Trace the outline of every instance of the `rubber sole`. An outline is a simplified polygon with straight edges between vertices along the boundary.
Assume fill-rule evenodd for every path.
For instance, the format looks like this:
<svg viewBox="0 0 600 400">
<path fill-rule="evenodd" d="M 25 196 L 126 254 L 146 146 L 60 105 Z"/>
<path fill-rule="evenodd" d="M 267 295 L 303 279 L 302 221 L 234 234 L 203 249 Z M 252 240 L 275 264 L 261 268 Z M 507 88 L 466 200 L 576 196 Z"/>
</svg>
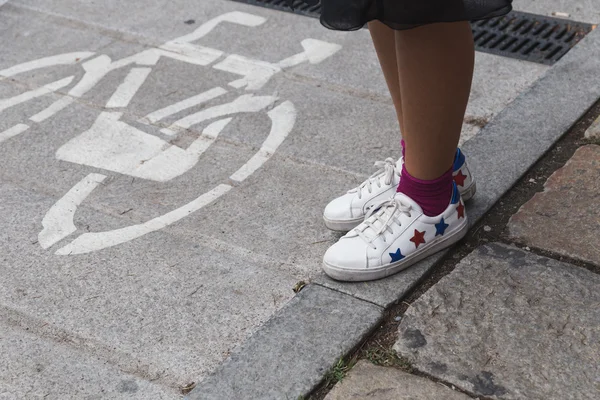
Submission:
<svg viewBox="0 0 600 400">
<path fill-rule="evenodd" d="M 461 197 L 465 202 L 473 198 L 476 193 L 477 189 L 475 180 L 473 181 L 471 185 L 463 191 L 461 191 Z"/>
<path fill-rule="evenodd" d="M 353 229 L 357 226 L 364 221 L 364 216 L 353 220 L 343 221 L 334 221 L 330 220 L 323 216 L 324 221 L 327 228 L 334 231 L 344 232 L 348 232 Z"/>
<path fill-rule="evenodd" d="M 345 269 L 330 265 L 323 261 L 323 269 L 326 274 L 334 280 L 350 282 L 355 282 L 370 281 L 384 278 L 393 275 L 438 252 L 448 247 L 461 240 L 466 234 L 469 228 L 467 218 L 465 218 L 464 222 L 456 229 L 436 242 L 408 256 L 401 261 L 389 264 L 376 268 L 360 270 L 355 270 Z"/>
</svg>

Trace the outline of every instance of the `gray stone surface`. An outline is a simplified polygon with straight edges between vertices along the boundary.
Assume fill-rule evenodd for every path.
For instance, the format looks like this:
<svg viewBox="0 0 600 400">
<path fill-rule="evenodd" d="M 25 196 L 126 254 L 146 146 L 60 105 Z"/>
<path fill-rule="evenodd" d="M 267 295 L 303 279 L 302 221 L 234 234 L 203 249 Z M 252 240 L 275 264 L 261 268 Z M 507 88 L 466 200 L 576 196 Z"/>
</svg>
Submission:
<svg viewBox="0 0 600 400">
<path fill-rule="evenodd" d="M 86 351 L 89 357 L 97 357 L 116 365 L 124 371 L 140 374 L 163 385 L 178 387 L 207 375 L 225 360 L 230 352 L 252 334 L 293 296 L 292 288 L 300 278 L 285 267 L 255 265 L 245 255 L 229 248 L 218 250 L 162 232 L 155 232 L 125 244 L 97 252 L 69 257 L 52 254 L 56 248 L 69 242 L 73 237 L 46 251 L 39 246 L 37 235 L 41 228 L 40 220 L 54 202 L 53 198 L 7 184 L 0 184 L 0 221 L 4 221 L 0 236 L 3 249 L 0 256 L 0 305 L 18 313 L 23 328 L 39 335 L 65 339 Z M 119 220 L 81 205 L 76 223 L 81 228 L 74 236 L 89 230 L 93 232 L 128 225 L 124 219 Z"/>
<path fill-rule="evenodd" d="M 293 283 L 318 275 L 322 254 L 336 236 L 324 230 L 320 215 L 326 202 L 362 180 L 370 172 L 373 161 L 390 156 L 390 148 L 399 150 L 396 124 L 389 99 L 333 76 L 320 75 L 327 65 L 307 64 L 278 73 L 257 95 L 275 95 L 295 103 L 298 114 L 294 129 L 267 164 L 240 185 L 227 179 L 254 152 L 268 134 L 268 120 L 263 113 L 238 114 L 192 170 L 169 183 L 160 184 L 56 159 L 56 150 L 91 126 L 114 88 L 123 83 L 128 68 L 111 73 L 90 92 L 53 117 L 0 144 L 1 221 L 9 221 L 0 231 L 2 284 L 10 289 L 0 293 L 0 305 L 14 309 L 36 335 L 46 334 L 39 326 L 51 327 L 54 337 L 69 336 L 92 356 L 106 360 L 125 371 L 141 371 L 159 384 L 175 387 L 206 376 L 290 299 Z M 0 9 L 2 45 L 0 69 L 34 59 L 72 51 L 92 51 L 115 60 L 190 33 L 206 21 L 230 11 L 242 11 L 267 18 L 258 28 L 225 22 L 197 43 L 223 50 L 223 57 L 233 54 L 274 62 L 301 52 L 301 40 L 309 38 L 341 44 L 340 59 L 353 59 L 368 38 L 324 30 L 315 20 L 222 0 L 148 2 L 136 1 L 81 2 L 77 0 L 15 0 Z M 70 188 L 91 172 L 106 175 L 106 180 L 79 207 L 74 218 L 77 234 L 120 228 L 148 221 L 188 202 L 216 183 L 231 183 L 235 188 L 215 203 L 158 232 L 89 255 L 59 256 L 53 253 L 72 237 L 45 251 L 37 241 L 44 215 Z M 228 84 L 239 75 L 161 59 L 128 108 L 122 110 L 124 120 L 132 124 L 139 116 L 208 88 L 225 87 L 229 96 L 251 93 Z M 485 83 L 495 61 L 507 66 L 495 92 L 499 102 L 480 96 L 471 105 L 480 112 L 496 112 L 543 71 L 524 63 L 513 64 L 484 56 L 490 63 L 478 79 Z M 395 279 L 374 285 L 337 286 L 318 277 L 318 282 L 382 305 L 398 300 L 431 267 L 435 257 Z M 63 67 L 49 67 L 0 81 L 0 99 L 73 74 L 76 79 L 63 93 L 84 75 L 80 64 Z M 38 112 L 62 94 L 52 94 L 1 112 L 0 132 Z M 498 197 L 487 188 L 474 203 L 479 216 Z M 589 60 L 570 71 L 590 89 L 586 71 L 595 65 Z M 185 148 L 200 132 L 195 128 L 171 141 Z M 379 69 L 366 69 L 364 81 L 383 88 Z M 316 382 L 299 373 L 288 384 Z M 330 361 L 348 349 L 343 346 L 327 352 Z M 322 330 L 337 330 L 333 319 L 320 322 Z M 365 51 L 366 66 L 376 64 L 372 51 Z M 155 137 L 165 139 L 155 126 L 144 128 Z M 497 154 L 496 143 L 487 141 L 483 149 Z M 516 176 L 511 175 L 503 184 L 511 185 Z M 188 111 L 196 112 L 207 105 L 200 105 Z M 583 95 L 581 108 L 591 96 Z M 546 150 L 551 140 L 537 148 Z M 333 340 L 319 344 L 337 346 Z M 483 151 L 479 162 L 488 158 Z"/>
<path fill-rule="evenodd" d="M 529 0 L 527 1 L 515 1 L 513 4 L 516 10 L 549 16 L 555 16 L 553 15 L 560 12 L 559 17 L 571 20 L 596 24 L 600 23 L 600 10 L 596 0 L 583 0 L 579 1 L 563 0 Z M 565 12 L 568 16 L 564 16 Z"/>
<path fill-rule="evenodd" d="M 593 124 L 586 130 L 585 135 L 586 138 L 591 139 L 597 140 L 600 139 L 600 116 L 599 118 L 595 120 Z"/>
<path fill-rule="evenodd" d="M 399 328 L 399 339 L 394 348 L 398 353 L 412 361 L 415 368 L 476 395 L 496 399 L 597 399 L 600 395 L 600 325 L 600 275 L 574 266 L 539 256 L 505 245 L 493 244 L 479 248 L 465 259 L 450 273 L 412 304 L 403 318 Z"/>
<path fill-rule="evenodd" d="M 565 166 L 555 172 L 544 185 L 544 192 L 534 194 L 533 198 L 523 205 L 517 213 L 511 217 L 508 226 L 511 238 L 527 245 L 595 264 L 600 267 L 600 208 L 598 202 L 600 194 L 600 145 L 588 145 L 579 148 Z"/>
<path fill-rule="evenodd" d="M 182 397 L 177 388 L 168 388 L 155 384 L 140 376 L 125 374 L 117 367 L 103 360 L 94 358 L 79 350 L 74 350 L 72 344 L 66 339 L 57 338 L 53 340 L 25 332 L 22 328 L 8 325 L 3 317 L 0 323 L 0 392 L 1 400 L 30 399 L 65 400 L 70 399 L 105 399 L 174 400 Z M 2 309 L 0 315 L 5 316 Z"/>
<path fill-rule="evenodd" d="M 436 399 L 453 400 L 470 400 L 469 396 L 456 392 L 442 384 L 392 368 L 376 366 L 365 360 L 361 360 L 352 369 L 342 382 L 338 383 L 325 398 L 325 400 L 362 400 L 366 399 L 379 400 L 432 400 Z"/>
<path fill-rule="evenodd" d="M 237 399 L 241 400 L 296 399 L 302 395 L 306 395 L 335 363 L 339 357 L 352 349 L 378 322 L 382 316 L 382 309 L 370 303 L 315 285 L 310 285 L 304 289 L 281 310 L 275 315 L 237 351 L 224 364 L 215 374 L 202 381 L 187 398 L 191 400 L 200 399 L 222 400 Z"/>
<path fill-rule="evenodd" d="M 480 216 L 505 193 L 550 147 L 557 140 L 600 98 L 600 82 L 597 78 L 597 72 L 600 67 L 600 31 L 596 30 L 591 33 L 554 66 L 528 90 L 522 94 L 488 124 L 482 133 L 462 147 L 468 156 L 470 165 L 478 178 L 478 194 L 471 204 L 469 216 Z"/>
</svg>

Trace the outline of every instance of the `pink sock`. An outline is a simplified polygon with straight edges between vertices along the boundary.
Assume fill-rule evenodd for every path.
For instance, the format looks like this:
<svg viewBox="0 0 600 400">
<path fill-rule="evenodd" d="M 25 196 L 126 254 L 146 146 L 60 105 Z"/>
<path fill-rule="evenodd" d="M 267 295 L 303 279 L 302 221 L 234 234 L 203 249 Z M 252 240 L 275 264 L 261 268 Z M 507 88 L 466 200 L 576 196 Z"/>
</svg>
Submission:
<svg viewBox="0 0 600 400">
<path fill-rule="evenodd" d="M 448 206 L 450 202 L 452 194 L 453 172 L 451 168 L 440 177 L 434 180 L 423 180 L 412 177 L 408 172 L 403 165 L 400 182 L 396 192 L 401 192 L 409 197 L 422 207 L 424 214 L 428 216 L 436 216 L 442 213 Z"/>
<path fill-rule="evenodd" d="M 403 139 L 401 141 L 402 153 L 402 157 L 405 157 L 405 143 Z"/>
</svg>

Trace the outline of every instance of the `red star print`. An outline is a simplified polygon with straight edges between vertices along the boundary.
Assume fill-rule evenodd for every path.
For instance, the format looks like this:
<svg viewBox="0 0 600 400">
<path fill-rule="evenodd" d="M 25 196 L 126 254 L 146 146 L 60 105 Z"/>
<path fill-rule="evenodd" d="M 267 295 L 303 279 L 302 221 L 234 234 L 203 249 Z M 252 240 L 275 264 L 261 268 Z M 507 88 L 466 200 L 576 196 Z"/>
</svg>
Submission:
<svg viewBox="0 0 600 400">
<path fill-rule="evenodd" d="M 457 208 L 458 215 L 458 219 L 463 218 L 464 218 L 464 206 L 462 202 L 460 202 L 458 207 Z"/>
<path fill-rule="evenodd" d="M 453 178 L 455 182 L 458 186 L 464 187 L 465 179 L 468 177 L 462 173 L 463 172 L 459 170 L 459 173 L 455 176 Z"/>
<path fill-rule="evenodd" d="M 416 248 L 418 248 L 420 244 L 424 244 L 425 242 L 424 236 L 425 232 L 426 231 L 421 232 L 416 229 L 415 228 L 414 235 L 410 240 L 411 241 L 415 243 Z"/>
</svg>

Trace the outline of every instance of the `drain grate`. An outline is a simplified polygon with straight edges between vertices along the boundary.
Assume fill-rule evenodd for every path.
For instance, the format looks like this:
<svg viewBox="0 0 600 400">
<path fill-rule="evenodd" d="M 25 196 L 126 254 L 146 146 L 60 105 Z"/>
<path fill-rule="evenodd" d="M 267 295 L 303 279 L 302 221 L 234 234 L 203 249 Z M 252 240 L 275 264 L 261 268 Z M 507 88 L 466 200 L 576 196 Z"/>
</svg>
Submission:
<svg viewBox="0 0 600 400">
<path fill-rule="evenodd" d="M 472 25 L 476 49 L 480 51 L 549 65 L 553 64 L 563 56 L 594 28 L 592 24 L 579 23 L 557 18 L 551 18 L 533 14 L 518 12 L 512 12 L 505 16 L 472 22 Z"/>
<path fill-rule="evenodd" d="M 551 65 L 560 59 L 586 35 L 594 29 L 594 25 L 522 12 L 514 11 L 505 16 L 472 22 L 476 50 L 497 55 Z M 299 0 L 294 0 L 294 11 L 289 8 L 286 0 L 232 0 L 239 2 L 318 18 L 320 14 L 320 5 L 311 6 Z"/>
</svg>

